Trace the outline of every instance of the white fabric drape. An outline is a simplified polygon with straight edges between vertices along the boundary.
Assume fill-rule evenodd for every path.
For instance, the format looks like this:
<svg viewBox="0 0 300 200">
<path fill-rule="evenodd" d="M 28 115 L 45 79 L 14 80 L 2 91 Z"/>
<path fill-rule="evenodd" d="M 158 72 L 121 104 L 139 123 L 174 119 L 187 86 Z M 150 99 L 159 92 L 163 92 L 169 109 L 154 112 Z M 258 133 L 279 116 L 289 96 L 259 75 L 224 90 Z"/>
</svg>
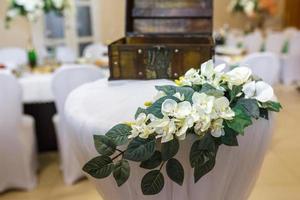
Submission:
<svg viewBox="0 0 300 200">
<path fill-rule="evenodd" d="M 34 122 L 33 118 L 22 114 L 22 101 L 21 103 L 22 92 L 21 88 L 14 76 L 10 74 L 0 70 L 0 192 L 10 188 L 32 189 L 36 186 L 37 180 L 36 181 L 37 155 L 34 131 Z"/>
<path fill-rule="evenodd" d="M 260 169 L 267 147 L 267 145 L 271 138 L 271 121 L 259 120 L 254 122 L 253 126 L 245 131 L 247 135 L 239 137 L 240 147 L 231 147 L 221 146 L 217 159 L 217 163 L 214 170 L 203 178 L 196 184 L 194 184 L 193 177 L 193 173 L 190 167 L 188 160 L 189 151 L 192 141 L 188 141 L 182 142 L 180 151 L 176 157 L 183 163 L 186 175 L 184 185 L 181 187 L 172 182 L 165 175 L 165 186 L 163 190 L 160 194 L 153 196 L 143 196 L 140 187 L 141 178 L 147 171 L 138 167 L 137 163 L 131 163 L 131 176 L 128 182 L 119 188 L 116 185 L 115 180 L 111 177 L 101 180 L 91 179 L 104 200 L 214 200 L 246 200 L 252 189 Z M 172 84 L 172 82 L 166 80 L 144 81 L 121 81 L 109 82 L 102 80 L 90 84 L 86 84 L 75 90 L 69 96 L 65 104 L 66 120 L 72 130 L 69 138 L 75 148 L 73 149 L 82 167 L 89 160 L 97 155 L 93 142 L 93 134 L 104 134 L 115 124 L 133 120 L 134 114 L 138 106 L 142 106 L 145 101 L 150 101 L 156 92 L 154 86 L 159 85 Z"/>
</svg>

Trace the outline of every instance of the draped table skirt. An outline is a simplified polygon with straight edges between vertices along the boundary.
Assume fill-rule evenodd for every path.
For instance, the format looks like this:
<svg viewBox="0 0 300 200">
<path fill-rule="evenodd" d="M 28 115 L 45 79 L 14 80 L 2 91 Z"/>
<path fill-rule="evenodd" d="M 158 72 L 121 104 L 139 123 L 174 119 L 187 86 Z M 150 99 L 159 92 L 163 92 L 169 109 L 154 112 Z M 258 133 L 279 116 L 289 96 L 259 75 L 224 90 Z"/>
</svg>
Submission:
<svg viewBox="0 0 300 200">
<path fill-rule="evenodd" d="M 269 121 L 261 119 L 254 122 L 252 126 L 246 130 L 245 135 L 239 137 L 239 147 L 233 147 L 221 146 L 217 158 L 215 167 L 210 173 L 205 176 L 196 184 L 194 183 L 193 172 L 188 161 L 189 155 L 189 150 L 192 143 L 191 139 L 182 142 L 180 151 L 176 157 L 180 160 L 184 167 L 185 171 L 185 178 L 183 186 L 179 186 L 171 181 L 166 175 L 164 190 L 159 194 L 154 196 L 144 196 L 141 191 L 140 184 L 143 176 L 147 171 L 140 168 L 137 163 L 130 163 L 131 167 L 131 176 L 126 184 L 118 188 L 112 176 L 101 180 L 97 180 L 89 177 L 104 200 L 246 200 L 251 192 L 259 173 L 267 148 L 268 144 L 271 139 L 271 131 L 272 120 Z M 93 134 L 104 134 L 112 127 L 116 124 L 133 120 L 136 109 L 146 101 L 150 101 L 156 93 L 154 86 L 157 85 L 174 84 L 166 80 L 140 81 L 117 81 L 109 82 L 106 80 L 101 80 L 93 83 L 86 84 L 73 91 L 68 98 L 65 107 L 66 115 L 66 119 L 71 135 L 68 136 L 72 144 L 73 150 L 82 167 L 89 160 L 97 155 L 93 142 Z"/>
</svg>

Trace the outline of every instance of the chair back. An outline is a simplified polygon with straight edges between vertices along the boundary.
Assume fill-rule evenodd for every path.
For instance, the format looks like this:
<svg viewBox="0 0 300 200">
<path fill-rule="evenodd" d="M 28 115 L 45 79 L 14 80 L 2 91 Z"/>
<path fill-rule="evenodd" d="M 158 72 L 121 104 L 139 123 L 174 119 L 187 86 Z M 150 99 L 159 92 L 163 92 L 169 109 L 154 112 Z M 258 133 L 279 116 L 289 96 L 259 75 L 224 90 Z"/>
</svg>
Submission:
<svg viewBox="0 0 300 200">
<path fill-rule="evenodd" d="M 7 48 L 0 49 L 0 63 L 5 65 L 8 69 L 14 69 L 21 65 L 26 65 L 28 62 L 27 51 L 21 48 L 13 47 L 9 47 Z"/>
<path fill-rule="evenodd" d="M 16 78 L 10 73 L 5 70 L 0 70 L 0 158 L 2 152 L 6 154 L 8 150 L 12 150 L 12 144 L 20 143 L 18 135 L 20 133 L 22 116 L 22 90 Z M 14 150 L 18 150 L 17 147 L 21 145 L 16 145 Z"/>
<path fill-rule="evenodd" d="M 76 54 L 73 50 L 73 49 L 70 48 L 65 46 L 60 46 L 56 48 L 56 60 L 60 63 L 64 63 L 62 64 L 69 63 L 74 63 L 76 60 Z"/>
<path fill-rule="evenodd" d="M 266 39 L 265 46 L 265 50 L 268 52 L 272 52 L 279 55 L 281 54 L 285 43 L 287 39 L 284 33 L 280 32 L 272 32 L 270 33 L 269 33 Z"/>
<path fill-rule="evenodd" d="M 105 78 L 104 74 L 102 73 L 100 69 L 92 65 L 80 65 L 72 64 L 70 65 L 65 65 L 55 72 L 52 83 L 52 88 L 55 100 L 56 107 L 58 110 L 58 114 L 62 114 L 64 110 L 64 104 L 67 97 L 71 91 L 75 89 L 81 85 L 85 83 L 92 82 L 98 79 Z"/>
<path fill-rule="evenodd" d="M 280 64 L 280 60 L 279 59 L 275 54 L 269 52 L 265 52 L 263 53 L 256 53 L 248 55 L 243 61 L 242 61 L 240 66 L 244 66 L 249 67 L 252 71 L 254 75 L 256 75 L 261 78 L 266 82 L 271 85 L 273 85 L 279 83 Z"/>
<path fill-rule="evenodd" d="M 100 59 L 106 56 L 107 56 L 108 50 L 107 46 L 100 44 L 93 44 L 89 45 L 85 48 L 83 52 L 83 56 L 87 59 L 91 60 L 95 60 Z"/>
<path fill-rule="evenodd" d="M 256 31 L 252 33 L 250 33 L 244 37 L 244 45 L 247 51 L 247 53 L 251 53 L 260 52 L 263 42 L 263 37 L 261 33 L 262 32 Z"/>
<path fill-rule="evenodd" d="M 294 36 L 290 38 L 289 46 L 288 49 L 288 53 L 289 55 L 300 56 L 300 32 L 296 33 L 298 34 L 292 35 Z"/>
</svg>

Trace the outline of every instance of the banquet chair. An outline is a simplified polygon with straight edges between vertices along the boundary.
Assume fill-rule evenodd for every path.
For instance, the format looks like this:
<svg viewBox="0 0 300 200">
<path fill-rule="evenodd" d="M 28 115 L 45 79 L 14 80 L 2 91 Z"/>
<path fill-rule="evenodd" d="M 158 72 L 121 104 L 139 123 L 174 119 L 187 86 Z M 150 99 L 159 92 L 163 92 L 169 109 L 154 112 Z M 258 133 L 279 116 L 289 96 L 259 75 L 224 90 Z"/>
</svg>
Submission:
<svg viewBox="0 0 300 200">
<path fill-rule="evenodd" d="M 55 100 L 55 104 L 58 112 L 58 114 L 53 117 L 53 121 L 55 125 L 55 128 L 58 140 L 60 154 L 61 164 L 61 169 L 63 173 L 63 177 L 66 184 L 69 185 L 74 184 L 75 182 L 83 177 L 83 174 L 80 166 L 76 159 L 72 149 L 72 142 L 69 138 L 69 130 L 65 123 L 64 110 L 64 104 L 66 99 L 68 95 L 72 90 L 85 83 L 92 82 L 98 79 L 105 78 L 101 70 L 91 65 L 78 65 L 72 64 L 70 65 L 65 65 L 55 72 L 52 83 L 52 88 Z"/>
<path fill-rule="evenodd" d="M 263 44 L 263 37 L 261 33 L 262 32 L 256 31 L 252 33 L 250 33 L 244 37 L 244 46 L 247 52 L 247 53 L 251 54 L 250 53 L 260 52 Z"/>
<path fill-rule="evenodd" d="M 56 48 L 55 55 L 57 62 L 60 63 L 64 64 L 69 63 L 74 63 L 76 60 L 76 54 L 73 49 L 69 48 L 71 47 L 64 46 L 60 46 Z"/>
<path fill-rule="evenodd" d="M 281 72 L 282 77 L 281 78 L 284 84 L 288 85 L 293 83 L 295 82 L 299 82 L 300 80 L 300 33 L 297 33 L 290 39 L 289 48 L 288 54 L 282 57 L 282 74 Z"/>
<path fill-rule="evenodd" d="M 238 44 L 243 44 L 244 40 L 244 37 L 242 32 L 237 30 L 233 30 L 229 32 L 226 37 L 226 46 L 233 47 L 237 47 L 240 45 Z"/>
<path fill-rule="evenodd" d="M 33 118 L 22 113 L 22 92 L 21 87 L 14 76 L 10 73 L 4 70 L 0 70 L 0 161 L 0 193 L 8 189 L 23 189 L 30 190 L 36 187 L 37 181 L 36 175 L 37 167 L 37 151 L 34 130 L 34 122 Z"/>
<path fill-rule="evenodd" d="M 248 67 L 252 70 L 253 74 L 258 76 L 258 77 L 263 79 L 266 82 L 271 85 L 274 85 L 279 83 L 280 64 L 280 60 L 279 59 L 275 54 L 268 52 L 265 52 L 261 53 L 257 53 L 251 54 L 247 56 L 241 61 L 240 66 L 244 66 Z"/>
<path fill-rule="evenodd" d="M 93 44 L 89 45 L 84 49 L 83 54 L 84 58 L 94 61 L 98 59 L 104 59 L 102 58 L 107 57 L 108 51 L 108 50 L 107 46 L 104 45 L 99 43 L 100 44 Z"/>
<path fill-rule="evenodd" d="M 272 32 L 268 34 L 265 43 L 265 50 L 268 52 L 272 52 L 278 55 L 282 54 L 282 51 L 287 38 L 286 37 L 283 32 Z"/>
<path fill-rule="evenodd" d="M 6 47 L 8 48 L 4 48 L 0 49 L 0 64 L 4 64 L 8 69 L 12 70 L 17 68 L 22 65 L 26 65 L 28 63 L 28 59 L 26 50 L 21 48 L 15 47 Z"/>
</svg>

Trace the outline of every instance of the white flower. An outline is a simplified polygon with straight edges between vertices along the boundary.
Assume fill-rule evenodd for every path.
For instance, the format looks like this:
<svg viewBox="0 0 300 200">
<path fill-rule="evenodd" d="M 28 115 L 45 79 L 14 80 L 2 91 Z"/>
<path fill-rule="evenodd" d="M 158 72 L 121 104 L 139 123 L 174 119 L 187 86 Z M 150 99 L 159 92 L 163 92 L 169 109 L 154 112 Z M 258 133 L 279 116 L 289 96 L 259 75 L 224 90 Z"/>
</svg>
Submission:
<svg viewBox="0 0 300 200">
<path fill-rule="evenodd" d="M 262 81 L 257 82 L 253 81 L 249 83 L 248 83 L 243 86 L 243 91 L 245 95 L 245 98 L 252 98 L 258 100 L 258 101 L 263 103 L 271 100 L 274 96 L 274 92 L 272 87 L 268 84 Z"/>
<path fill-rule="evenodd" d="M 65 0 L 52 0 L 54 7 L 58 9 L 62 9 L 64 5 L 65 1 L 64 3 Z"/>
<path fill-rule="evenodd" d="M 235 115 L 234 111 L 230 108 L 230 104 L 229 100 L 225 97 L 221 97 L 217 99 L 216 99 L 214 103 L 214 111 L 213 115 L 212 115 L 214 119 L 220 118 L 228 120 L 234 119 L 233 118 Z"/>
<path fill-rule="evenodd" d="M 256 4 L 252 1 L 248 1 L 244 8 L 244 10 L 246 14 L 246 15 L 250 17 L 254 15 L 255 5 Z"/>
<path fill-rule="evenodd" d="M 214 65 L 213 60 L 210 60 L 206 62 L 201 65 L 201 75 L 207 77 L 205 78 L 211 79 L 215 73 L 214 69 Z"/>
<path fill-rule="evenodd" d="M 8 10 L 8 12 L 6 14 L 7 17 L 12 18 L 17 17 L 15 16 L 19 15 L 20 11 L 17 9 L 12 9 Z"/>
<path fill-rule="evenodd" d="M 203 133 L 209 129 L 211 125 L 211 119 L 209 115 L 202 115 L 201 117 L 200 115 L 198 122 L 197 120 L 196 124 L 194 128 L 195 133 L 198 135 L 202 135 L 202 133 Z"/>
<path fill-rule="evenodd" d="M 225 135 L 225 133 L 223 127 L 223 119 L 218 119 L 214 121 L 213 120 L 211 134 L 213 137 L 217 137 L 217 138 Z"/>
<path fill-rule="evenodd" d="M 252 70 L 246 67 L 238 67 L 234 69 L 225 74 L 224 77 L 225 81 L 227 81 L 230 89 L 233 87 L 231 86 L 238 86 L 243 84 L 247 82 L 252 74 Z"/>
<path fill-rule="evenodd" d="M 164 116 L 171 116 L 180 119 L 182 119 L 186 117 L 191 114 L 192 110 L 192 108 L 191 104 L 187 101 L 182 102 L 178 103 L 174 100 L 170 99 L 166 99 L 163 103 L 162 106 L 161 111 Z"/>
<path fill-rule="evenodd" d="M 145 124 L 150 120 L 150 121 L 154 121 L 156 119 L 155 116 L 151 115 L 152 114 L 147 115 L 144 113 L 140 113 L 142 114 L 139 114 L 136 120 L 131 126 L 132 130 L 131 131 L 131 135 L 127 138 L 134 138 L 138 136 L 145 139 L 149 137 L 149 135 L 153 134 L 155 130 L 154 129 L 154 128 L 149 125 Z"/>
<path fill-rule="evenodd" d="M 184 94 L 181 94 L 178 92 L 173 95 L 173 96 L 179 99 L 180 101 L 184 101 L 185 97 Z"/>
<path fill-rule="evenodd" d="M 200 113 L 206 114 L 210 114 L 212 111 L 214 103 L 215 98 L 213 96 L 209 96 L 204 93 L 201 93 L 195 92 L 192 97 L 193 105 L 194 108 Z"/>
<path fill-rule="evenodd" d="M 193 68 L 189 70 L 188 70 L 182 80 L 181 79 L 181 84 L 184 85 L 192 86 L 194 84 L 201 84 L 203 81 L 199 73 L 199 70 L 193 69 Z"/>
<path fill-rule="evenodd" d="M 165 117 L 162 119 L 157 119 L 150 123 L 149 125 L 154 128 L 155 132 L 158 134 L 157 137 L 158 138 L 162 138 L 161 142 L 164 143 L 168 142 L 174 139 L 174 135 L 177 129 L 176 128 L 175 119 L 171 119 L 167 116 L 163 116 Z"/>
</svg>

